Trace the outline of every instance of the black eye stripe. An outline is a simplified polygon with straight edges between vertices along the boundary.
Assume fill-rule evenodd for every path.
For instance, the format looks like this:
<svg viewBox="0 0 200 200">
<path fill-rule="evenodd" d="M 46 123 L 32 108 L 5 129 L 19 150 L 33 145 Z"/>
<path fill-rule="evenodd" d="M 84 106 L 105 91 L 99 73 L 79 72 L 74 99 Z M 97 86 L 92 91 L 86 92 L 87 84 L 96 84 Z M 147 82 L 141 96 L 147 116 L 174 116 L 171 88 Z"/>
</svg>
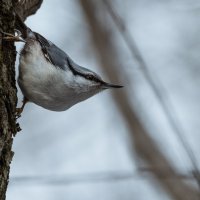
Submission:
<svg viewBox="0 0 200 200">
<path fill-rule="evenodd" d="M 84 74 L 81 73 L 75 70 L 71 64 L 70 60 L 68 59 L 66 59 L 68 66 L 72 72 L 75 76 L 78 75 L 84 77 L 85 77 Z"/>
<path fill-rule="evenodd" d="M 94 75 L 89 74 L 87 76 L 86 74 L 86 79 L 93 80 L 97 79 L 93 76 Z"/>
<path fill-rule="evenodd" d="M 98 83 L 103 82 L 101 80 L 93 75 L 89 74 L 90 75 L 87 75 L 84 77 L 88 80 L 95 81 L 96 82 L 100 82 Z"/>
<path fill-rule="evenodd" d="M 100 79 L 91 74 L 83 74 L 75 70 L 71 64 L 69 59 L 66 59 L 68 65 L 70 69 L 75 76 L 77 75 L 82 77 L 88 80 L 99 82 L 102 82 Z"/>
</svg>

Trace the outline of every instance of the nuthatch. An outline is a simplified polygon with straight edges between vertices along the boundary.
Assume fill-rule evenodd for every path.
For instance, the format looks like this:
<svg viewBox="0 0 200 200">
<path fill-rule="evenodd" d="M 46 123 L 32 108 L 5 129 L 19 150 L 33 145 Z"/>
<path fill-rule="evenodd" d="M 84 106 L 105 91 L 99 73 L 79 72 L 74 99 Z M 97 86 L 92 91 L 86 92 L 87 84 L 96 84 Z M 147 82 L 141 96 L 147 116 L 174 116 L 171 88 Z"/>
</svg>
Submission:
<svg viewBox="0 0 200 200">
<path fill-rule="evenodd" d="M 100 76 L 88 69 L 82 67 L 78 65 L 63 51 L 50 41 L 46 39 L 38 33 L 34 32 L 24 24 L 18 16 L 16 16 L 19 24 L 21 33 L 18 30 L 17 36 L 6 33 L 3 33 L 5 40 L 21 41 L 26 42 L 20 54 L 19 63 L 19 71 L 18 84 L 24 96 L 23 106 L 18 110 L 20 115 L 27 101 L 29 101 L 49 110 L 56 111 L 64 111 L 76 104 L 87 99 L 92 96 L 108 88 L 120 88 L 123 86 L 107 83 L 102 80 Z"/>
</svg>

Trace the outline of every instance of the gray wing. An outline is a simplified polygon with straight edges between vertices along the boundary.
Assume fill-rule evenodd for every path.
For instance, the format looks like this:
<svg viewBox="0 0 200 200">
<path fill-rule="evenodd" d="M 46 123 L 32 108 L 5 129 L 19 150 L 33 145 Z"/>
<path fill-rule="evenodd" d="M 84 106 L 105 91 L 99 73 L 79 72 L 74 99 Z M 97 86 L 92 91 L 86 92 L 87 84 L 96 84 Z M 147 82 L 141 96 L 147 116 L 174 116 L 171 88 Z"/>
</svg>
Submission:
<svg viewBox="0 0 200 200">
<path fill-rule="evenodd" d="M 34 33 L 42 48 L 43 53 L 46 59 L 56 67 L 58 67 L 63 70 L 65 70 L 65 71 L 70 69 L 74 75 L 76 75 L 85 76 L 85 75 L 90 73 L 95 74 L 95 73 L 88 69 L 82 67 L 76 64 L 67 54 L 54 44 L 53 43 L 49 41 L 41 35 L 35 32 Z M 96 76 L 98 76 L 97 74 Z"/>
<path fill-rule="evenodd" d="M 37 40 L 40 44 L 44 55 L 47 60 L 48 61 L 54 65 L 54 66 L 58 67 L 63 70 L 67 70 L 68 64 L 68 55 L 63 51 L 51 42 L 38 33 L 34 32 L 35 35 Z"/>
</svg>

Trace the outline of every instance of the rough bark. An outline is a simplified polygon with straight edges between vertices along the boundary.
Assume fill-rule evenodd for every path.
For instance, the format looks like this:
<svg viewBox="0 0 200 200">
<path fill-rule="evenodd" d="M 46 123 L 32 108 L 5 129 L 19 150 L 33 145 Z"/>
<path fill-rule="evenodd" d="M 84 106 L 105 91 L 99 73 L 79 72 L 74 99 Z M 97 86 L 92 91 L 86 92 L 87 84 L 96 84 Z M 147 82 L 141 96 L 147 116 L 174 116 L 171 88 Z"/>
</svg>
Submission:
<svg viewBox="0 0 200 200">
<path fill-rule="evenodd" d="M 12 147 L 13 137 L 17 132 L 17 128 L 15 116 L 15 111 L 17 100 L 15 81 L 15 70 L 14 70 L 16 54 L 15 51 L 14 43 L 1 41 L 0 52 L 0 199 L 3 200 L 5 199 L 8 182 L 9 177 L 10 165 L 12 159 L 13 153 L 11 150 Z M 14 27 L 15 23 L 14 18 L 12 0 L 8 0 L 6 1 L 1 1 L 0 8 L 0 26 L 2 30 L 6 32 L 13 33 L 14 31 Z"/>
<path fill-rule="evenodd" d="M 18 0 L 18 2 L 16 2 L 15 9 L 18 14 L 22 19 L 23 20 L 25 21 L 27 17 L 36 13 L 36 12 L 40 7 L 43 1 L 44 0 Z"/>
<path fill-rule="evenodd" d="M 8 42 L 0 40 L 0 200 L 5 200 L 6 196 L 6 192 L 8 184 L 9 178 L 10 165 L 13 155 L 12 148 L 13 138 L 19 129 L 19 125 L 16 123 L 16 119 L 15 115 L 17 102 L 17 93 L 15 77 L 15 68 L 16 50 L 13 42 Z M 15 18 L 14 7 L 16 10 L 16 1 L 8 0 L 0 0 L 0 30 L 10 33 L 14 33 L 15 23 Z M 19 3 L 17 8 L 18 12 L 23 13 L 23 20 L 29 15 L 34 13 L 41 4 L 42 0 L 32 1 L 33 2 L 41 3 L 34 6 L 28 2 L 29 4 L 24 3 L 21 9 Z M 25 8 L 29 8 L 25 11 L 24 10 Z"/>
<path fill-rule="evenodd" d="M 200 193 L 194 188 L 178 178 L 178 174 L 173 168 L 170 163 L 167 159 L 161 152 L 156 144 L 149 135 L 148 130 L 146 130 L 137 115 L 137 114 L 133 108 L 130 98 L 125 88 L 119 92 L 113 93 L 113 97 L 129 130 L 133 147 L 135 150 L 138 156 L 144 160 L 152 170 L 155 177 L 158 182 L 173 199 L 178 200 L 195 200 L 199 199 Z M 102 68 L 111 80 L 116 82 L 120 82 L 121 77 L 126 77 L 126 75 L 121 64 L 124 61 L 120 59 L 121 52 L 116 47 L 112 36 L 113 30 L 105 22 L 110 21 L 108 17 L 104 11 L 101 1 L 97 2 L 93 0 L 80 0 L 80 2 L 84 12 L 90 28 L 91 36 L 92 41 L 96 50 L 98 54 L 98 60 Z M 162 178 L 164 177 L 174 177 L 173 180 Z M 155 166 L 159 166 L 159 168 L 155 168 Z"/>
</svg>

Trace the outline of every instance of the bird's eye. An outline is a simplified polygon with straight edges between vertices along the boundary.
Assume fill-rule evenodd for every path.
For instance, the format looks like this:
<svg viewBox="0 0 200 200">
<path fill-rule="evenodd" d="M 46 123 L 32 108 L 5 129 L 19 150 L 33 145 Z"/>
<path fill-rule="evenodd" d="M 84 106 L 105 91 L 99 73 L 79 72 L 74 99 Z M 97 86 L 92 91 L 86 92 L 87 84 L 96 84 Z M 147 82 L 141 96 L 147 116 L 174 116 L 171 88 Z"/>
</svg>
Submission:
<svg viewBox="0 0 200 200">
<path fill-rule="evenodd" d="M 86 77 L 87 79 L 92 80 L 94 79 L 94 76 L 90 74 L 89 73 Z"/>
</svg>

